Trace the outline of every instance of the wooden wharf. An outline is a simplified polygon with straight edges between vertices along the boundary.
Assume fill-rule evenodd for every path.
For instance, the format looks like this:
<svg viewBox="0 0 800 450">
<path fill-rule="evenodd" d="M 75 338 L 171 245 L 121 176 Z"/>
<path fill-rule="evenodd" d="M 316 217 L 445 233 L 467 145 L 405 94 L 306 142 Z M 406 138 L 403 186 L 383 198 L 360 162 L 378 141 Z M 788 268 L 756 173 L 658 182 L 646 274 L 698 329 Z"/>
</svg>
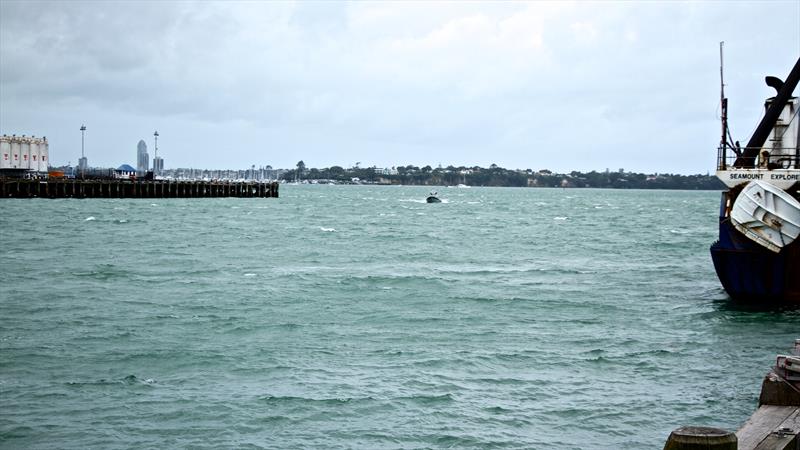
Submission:
<svg viewBox="0 0 800 450">
<path fill-rule="evenodd" d="M 193 181 L 175 180 L 131 180 L 109 179 L 74 179 L 52 178 L 44 180 L 30 179 L 7 179 L 0 179 L 0 198 L 173 198 L 211 198 L 216 197 L 267 198 L 279 196 L 278 182 Z"/>
<path fill-rule="evenodd" d="M 736 433 L 740 450 L 793 450 L 800 449 L 800 394 L 799 383 L 790 382 L 773 370 L 764 379 L 759 400 L 759 407 L 755 412 Z"/>
<path fill-rule="evenodd" d="M 778 355 L 776 364 L 763 380 L 759 400 L 759 407 L 738 431 L 732 432 L 716 428 L 698 427 L 681 427 L 672 432 L 664 447 L 665 450 L 708 450 L 712 449 L 725 450 L 800 450 L 800 339 L 796 339 L 792 355 Z"/>
</svg>

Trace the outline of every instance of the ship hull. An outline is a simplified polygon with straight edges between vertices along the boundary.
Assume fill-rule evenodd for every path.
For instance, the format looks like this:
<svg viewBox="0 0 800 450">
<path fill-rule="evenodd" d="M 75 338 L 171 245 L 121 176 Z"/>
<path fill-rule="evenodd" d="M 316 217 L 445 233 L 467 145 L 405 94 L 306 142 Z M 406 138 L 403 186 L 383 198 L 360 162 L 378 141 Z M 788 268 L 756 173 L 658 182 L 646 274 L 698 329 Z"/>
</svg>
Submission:
<svg viewBox="0 0 800 450">
<path fill-rule="evenodd" d="M 776 253 L 750 240 L 738 231 L 727 218 L 720 221 L 720 239 L 711 246 L 710 250 L 715 269 L 721 283 L 733 300 L 741 301 L 775 304 L 787 303 L 800 304 L 800 247 L 799 242 L 795 242 Z"/>
</svg>

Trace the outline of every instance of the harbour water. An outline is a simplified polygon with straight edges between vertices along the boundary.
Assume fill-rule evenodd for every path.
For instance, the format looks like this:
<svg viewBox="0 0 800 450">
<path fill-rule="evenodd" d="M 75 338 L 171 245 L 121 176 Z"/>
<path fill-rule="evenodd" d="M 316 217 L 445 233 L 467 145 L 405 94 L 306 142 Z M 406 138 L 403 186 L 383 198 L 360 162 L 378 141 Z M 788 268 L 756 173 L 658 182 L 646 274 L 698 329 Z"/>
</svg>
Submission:
<svg viewBox="0 0 800 450">
<path fill-rule="evenodd" d="M 756 407 L 760 383 L 776 353 L 782 353 L 800 334 L 799 311 L 754 310 L 732 305 L 716 279 L 707 248 L 716 239 L 717 192 L 478 188 L 440 188 L 441 204 L 425 204 L 426 187 L 281 186 L 281 198 L 2 200 L 0 209 L 0 448 L 660 448 L 672 428 L 690 424 L 736 429 Z"/>
</svg>

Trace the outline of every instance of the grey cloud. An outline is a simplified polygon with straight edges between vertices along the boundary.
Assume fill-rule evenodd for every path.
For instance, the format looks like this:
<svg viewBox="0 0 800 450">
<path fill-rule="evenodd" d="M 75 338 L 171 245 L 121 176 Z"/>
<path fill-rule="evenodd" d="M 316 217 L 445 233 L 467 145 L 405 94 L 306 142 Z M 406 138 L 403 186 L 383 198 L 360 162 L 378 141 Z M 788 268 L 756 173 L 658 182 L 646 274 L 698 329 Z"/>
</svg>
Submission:
<svg viewBox="0 0 800 450">
<path fill-rule="evenodd" d="M 61 129 L 63 124 L 33 122 L 30 103 L 67 114 L 104 114 L 103 123 L 137 122 L 147 131 L 153 122 L 174 138 L 171 162 L 198 165 L 213 163 L 214 134 L 227 127 L 231 159 L 248 166 L 254 147 L 285 146 L 270 165 L 290 165 L 298 159 L 340 164 L 358 160 L 376 164 L 419 163 L 432 156 L 446 164 L 504 164 L 512 167 L 603 168 L 612 161 L 660 171 L 706 171 L 708 162 L 698 151 L 713 152 L 718 40 L 728 39 L 733 121 L 745 134 L 759 113 L 763 94 L 755 85 L 767 72 L 781 76 L 800 49 L 800 28 L 791 14 L 774 14 L 788 3 L 575 3 L 562 12 L 558 3 L 513 4 L 269 2 L 1 2 L 0 10 L 0 128 Z M 519 41 L 533 38 L 535 27 L 541 27 L 541 48 Z M 669 153 L 675 161 L 652 156 Z M 742 36 L 742 28 L 760 31 Z M 64 125 L 65 140 L 73 127 Z"/>
</svg>

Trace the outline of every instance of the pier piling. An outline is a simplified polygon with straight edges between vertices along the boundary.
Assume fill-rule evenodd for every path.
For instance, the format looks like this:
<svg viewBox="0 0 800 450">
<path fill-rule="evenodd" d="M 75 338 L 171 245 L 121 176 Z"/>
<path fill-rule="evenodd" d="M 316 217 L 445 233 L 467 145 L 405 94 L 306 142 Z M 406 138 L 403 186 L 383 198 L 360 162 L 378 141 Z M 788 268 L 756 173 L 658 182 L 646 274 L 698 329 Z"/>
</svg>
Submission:
<svg viewBox="0 0 800 450">
<path fill-rule="evenodd" d="M 278 198 L 278 182 L 236 182 L 218 181 L 122 180 L 106 179 L 102 180 L 58 179 L 37 180 L 33 179 L 8 179 L 0 178 L 0 198 L 179 198 L 239 197 L 252 198 Z"/>
<path fill-rule="evenodd" d="M 738 450 L 738 441 L 736 435 L 732 432 L 716 428 L 706 427 L 682 427 L 672 431 L 663 450 Z"/>
</svg>

